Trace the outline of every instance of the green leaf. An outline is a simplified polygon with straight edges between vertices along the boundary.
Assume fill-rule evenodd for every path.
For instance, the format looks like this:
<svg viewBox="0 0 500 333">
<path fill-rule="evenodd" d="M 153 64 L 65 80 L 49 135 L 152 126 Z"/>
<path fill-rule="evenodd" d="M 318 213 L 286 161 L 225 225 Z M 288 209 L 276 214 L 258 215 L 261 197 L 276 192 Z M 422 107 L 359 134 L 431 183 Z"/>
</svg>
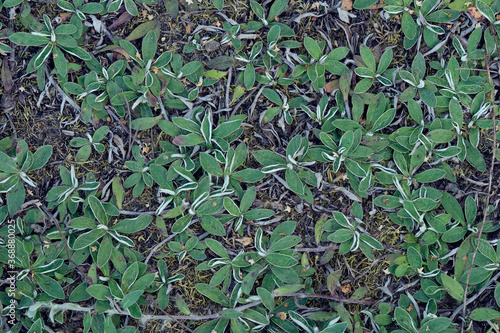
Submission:
<svg viewBox="0 0 500 333">
<path fill-rule="evenodd" d="M 301 242 L 302 238 L 298 236 L 283 236 L 285 237 L 281 238 L 272 244 L 270 248 L 269 247 L 269 252 L 276 252 L 291 248 L 295 246 Z"/>
<path fill-rule="evenodd" d="M 478 309 L 474 309 L 470 315 L 470 318 L 476 321 L 485 321 L 492 320 L 500 318 L 500 312 L 496 310 L 489 308 L 476 308 Z"/>
<path fill-rule="evenodd" d="M 111 256 L 113 246 L 111 238 L 109 235 L 105 235 L 100 245 L 99 250 L 97 257 L 97 264 L 99 268 L 100 268 L 106 264 L 109 260 Z"/>
<path fill-rule="evenodd" d="M 218 236 L 223 236 L 227 233 L 223 226 L 221 222 L 214 217 L 210 215 L 203 215 L 202 218 L 201 225 L 203 229 L 211 234 Z"/>
<path fill-rule="evenodd" d="M 234 89 L 234 91 L 233 96 L 230 104 L 232 104 L 237 101 L 240 97 L 244 95 L 245 91 L 245 88 L 243 86 L 239 85 Z"/>
<path fill-rule="evenodd" d="M 292 267 L 298 264 L 297 260 L 291 256 L 279 253 L 270 253 L 266 255 L 266 260 L 272 265 L 283 268 Z"/>
<path fill-rule="evenodd" d="M 335 243 L 343 243 L 353 238 L 353 236 L 354 236 L 352 231 L 347 229 L 340 229 L 338 230 L 337 230 L 332 234 L 328 236 L 328 240 L 329 240 Z"/>
<path fill-rule="evenodd" d="M 443 285 L 448 294 L 458 301 L 463 301 L 464 294 L 464 290 L 462 286 L 459 282 L 443 273 L 442 273 L 440 277 L 441 277 Z"/>
<path fill-rule="evenodd" d="M 267 289 L 260 287 L 257 288 L 257 293 L 260 298 L 261 299 L 263 304 L 270 312 L 274 312 L 275 304 L 274 299 L 271 293 Z"/>
<path fill-rule="evenodd" d="M 56 68 L 56 69 L 61 76 L 66 77 L 67 73 L 67 61 L 64 56 L 63 52 L 57 46 L 53 46 L 53 61 Z"/>
<path fill-rule="evenodd" d="M 64 299 L 65 297 L 64 291 L 59 283 L 55 280 L 50 277 L 46 276 L 42 274 L 34 274 L 34 277 L 41 289 L 50 296 L 55 298 L 58 299 Z"/>
<path fill-rule="evenodd" d="M 85 301 L 91 298 L 91 295 L 86 291 L 87 287 L 87 283 L 83 283 L 79 284 L 72 292 L 69 298 L 70 303 L 71 302 L 78 302 Z"/>
<path fill-rule="evenodd" d="M 381 195 L 377 197 L 376 197 L 374 201 L 374 204 L 380 207 L 388 209 L 392 209 L 397 208 L 402 206 L 402 204 L 399 200 L 399 198 L 394 196 L 388 195 Z"/>
<path fill-rule="evenodd" d="M 92 230 L 82 234 L 77 238 L 73 244 L 72 249 L 74 250 L 78 250 L 83 249 L 87 247 L 93 243 L 101 238 L 107 232 L 103 229 L 94 229 Z"/>
<path fill-rule="evenodd" d="M 424 198 L 423 197 L 413 200 L 413 203 L 418 211 L 426 212 L 431 210 L 435 208 L 436 206 L 436 201 L 432 199 L 428 198 Z"/>
<path fill-rule="evenodd" d="M 285 165 L 285 161 L 277 154 L 269 150 L 259 150 L 253 152 L 253 157 L 261 164 L 265 166 L 280 165 Z"/>
<path fill-rule="evenodd" d="M 322 52 L 319 46 L 314 39 L 313 39 L 309 37 L 305 37 L 304 40 L 304 45 L 309 54 L 317 61 L 319 60 L 322 55 Z"/>
<path fill-rule="evenodd" d="M 370 252 L 372 249 L 379 250 L 383 250 L 384 248 L 382 244 L 377 240 L 373 237 L 366 234 L 360 234 L 360 241 L 361 239 L 360 247 L 364 243 L 370 247 Z"/>
<path fill-rule="evenodd" d="M 92 137 L 93 141 L 94 142 L 98 142 L 104 139 L 104 138 L 107 134 L 109 131 L 109 127 L 107 126 L 102 126 L 96 130 Z"/>
<path fill-rule="evenodd" d="M 1 171 L 9 173 L 18 173 L 18 169 L 17 165 L 11 157 L 1 151 L 0 152 L 0 171 Z"/>
<path fill-rule="evenodd" d="M 471 271 L 469 283 L 471 285 L 476 285 L 484 282 L 490 279 L 493 272 L 494 271 L 489 271 L 487 270 L 483 267 L 474 267 Z M 468 274 L 466 273 L 461 277 L 460 282 L 465 283 L 467 282 Z"/>
<path fill-rule="evenodd" d="M 54 31 L 56 35 L 57 34 L 71 35 L 77 32 L 77 29 L 74 25 L 70 24 L 62 24 L 58 26 L 57 26 Z"/>
<path fill-rule="evenodd" d="M 142 42 L 142 58 L 145 62 L 149 62 L 147 61 L 152 60 L 155 55 L 157 48 L 157 43 L 158 37 L 155 31 L 154 30 L 150 30 L 143 39 Z"/>
<path fill-rule="evenodd" d="M 242 283 L 241 290 L 244 294 L 249 295 L 257 278 L 262 267 L 260 264 L 254 264 L 249 271 L 245 276 Z"/>
<path fill-rule="evenodd" d="M 451 131 L 452 130 L 442 129 L 437 129 L 430 131 L 427 135 L 428 138 L 433 141 L 437 143 L 447 143 L 451 141 L 455 138 L 456 134 Z"/>
<path fill-rule="evenodd" d="M 499 305 L 500 307 L 500 285 L 497 285 L 495 288 L 494 292 L 494 296 L 498 307 Z"/>
<path fill-rule="evenodd" d="M 248 64 L 245 69 L 244 74 L 244 84 L 246 89 L 251 89 L 253 86 L 255 82 L 255 70 L 253 65 L 252 64 Z"/>
<path fill-rule="evenodd" d="M 452 243 L 457 242 L 463 239 L 463 238 L 468 230 L 464 227 L 456 227 L 446 231 L 442 236 L 442 240 L 448 243 Z"/>
<path fill-rule="evenodd" d="M 420 332 L 424 333 L 425 332 L 434 332 L 438 333 L 443 331 L 449 327 L 452 321 L 448 318 L 435 318 L 427 321 L 426 321 L 424 325 L 423 323 L 420 329 Z"/>
<path fill-rule="evenodd" d="M 207 238 L 205 241 L 206 244 L 210 249 L 211 250 L 220 257 L 229 259 L 229 254 L 228 256 L 227 252 L 220 242 L 217 241 L 212 239 L 213 238 Z"/>
<path fill-rule="evenodd" d="M 107 296 L 111 296 L 110 290 L 109 287 L 105 286 L 101 284 L 96 284 L 92 285 L 87 288 L 87 292 L 93 297 L 98 300 L 103 301 L 108 301 Z"/>
<path fill-rule="evenodd" d="M 112 183 L 112 190 L 116 200 L 116 202 L 118 209 L 122 209 L 123 199 L 124 201 L 125 192 L 121 183 L 120 182 L 120 178 L 118 177 L 114 177 Z"/>
<path fill-rule="evenodd" d="M 265 11 L 261 5 L 255 1 L 250 1 L 250 6 L 252 10 L 259 19 L 264 20 L 265 18 Z"/>
<path fill-rule="evenodd" d="M 30 33 L 20 32 L 11 35 L 9 38 L 13 43 L 23 46 L 39 46 L 48 44 L 50 42 L 50 38 L 49 38 L 42 36 L 34 35 Z"/>
<path fill-rule="evenodd" d="M 486 169 L 486 165 L 483 156 L 479 150 L 471 144 L 468 140 L 464 140 L 464 141 L 466 148 L 466 160 L 479 171 L 483 173 Z"/>
<path fill-rule="evenodd" d="M 414 176 L 415 180 L 421 183 L 425 183 L 434 182 L 444 177 L 446 173 L 444 170 L 440 169 L 429 169 L 427 170 L 422 172 Z"/>
<path fill-rule="evenodd" d="M 99 199 L 97 199 L 94 195 L 90 195 L 88 199 L 89 205 L 96 219 L 102 224 L 106 226 L 108 225 L 108 217 L 102 204 Z"/>
<path fill-rule="evenodd" d="M 200 162 L 203 169 L 208 173 L 217 177 L 222 177 L 223 175 L 223 171 L 221 167 L 215 158 L 207 153 L 201 153 L 200 156 Z"/>
<path fill-rule="evenodd" d="M 243 215 L 246 219 L 253 220 L 260 220 L 272 217 L 274 215 L 274 211 L 269 209 L 253 209 L 243 214 Z"/>
<path fill-rule="evenodd" d="M 287 169 L 285 173 L 285 179 L 288 187 L 294 192 L 298 194 L 304 194 L 304 185 L 301 180 L 297 173 L 293 170 Z"/>
<path fill-rule="evenodd" d="M 360 54 L 363 61 L 368 68 L 374 73 L 376 72 L 376 63 L 375 58 L 370 48 L 363 44 L 361 44 L 360 49 Z M 374 77 L 374 74 L 373 76 L 370 77 Z"/>
<path fill-rule="evenodd" d="M 424 78 L 426 69 L 426 65 L 425 60 L 422 54 L 421 53 L 417 53 L 412 63 L 411 70 L 411 71 L 415 78 L 417 83 L 418 83 Z"/>
<path fill-rule="evenodd" d="M 198 70 L 202 65 L 201 66 L 201 62 L 197 61 L 192 61 L 194 62 L 190 62 L 182 67 L 180 71 L 181 72 L 183 76 L 188 76 L 192 74 Z"/>
<path fill-rule="evenodd" d="M 91 151 L 91 145 L 89 144 L 87 145 L 83 145 L 78 151 L 76 155 L 76 160 L 80 162 L 86 161 L 90 157 Z"/>
<path fill-rule="evenodd" d="M 139 266 L 138 262 L 134 262 L 129 266 L 123 274 L 121 283 L 121 287 L 124 292 L 127 292 L 132 285 L 133 285 L 137 278 L 139 274 Z"/>
<path fill-rule="evenodd" d="M 138 14 L 137 6 L 136 5 L 133 0 L 125 0 L 124 2 L 126 11 L 131 15 L 133 16 L 137 16 Z"/>
<path fill-rule="evenodd" d="M 251 309 L 246 309 L 243 313 L 242 317 L 247 319 L 258 324 L 264 325 L 268 325 L 269 324 L 269 320 L 266 316 L 259 312 L 255 310 Z"/>
<path fill-rule="evenodd" d="M 378 131 L 388 126 L 393 120 L 396 114 L 396 109 L 392 108 L 383 113 L 375 122 L 372 127 L 371 131 L 374 132 Z"/>
<path fill-rule="evenodd" d="M 393 57 L 393 52 L 391 48 L 389 48 L 385 50 L 381 57 L 379 61 L 377 72 L 377 74 L 383 74 L 387 69 L 392 61 Z"/>
<path fill-rule="evenodd" d="M 101 13 L 104 9 L 103 5 L 102 5 L 98 3 L 85 3 L 80 9 L 83 13 L 90 14 L 97 14 Z"/>
<path fill-rule="evenodd" d="M 408 110 L 410 114 L 410 115 L 415 121 L 418 125 L 422 125 L 423 123 L 423 115 L 421 107 L 419 106 L 417 102 L 412 99 L 411 98 L 408 102 Z"/>
<path fill-rule="evenodd" d="M 94 229 L 97 225 L 94 219 L 89 218 L 84 216 L 80 216 L 69 221 L 67 225 L 69 227 L 76 229 Z"/>
<path fill-rule="evenodd" d="M 359 94 L 363 93 L 367 91 L 371 88 L 373 84 L 373 80 L 369 78 L 364 78 L 357 83 L 354 89 L 354 92 L 358 94 Z"/>
<path fill-rule="evenodd" d="M 442 205 L 446 211 L 447 213 L 452 215 L 453 219 L 460 222 L 463 225 L 465 225 L 465 219 L 464 214 L 459 203 L 458 202 L 452 195 L 446 192 L 444 192 L 442 197 L 441 200 Z"/>
<path fill-rule="evenodd" d="M 282 102 L 280 97 L 276 91 L 272 89 L 268 88 L 264 88 L 262 92 L 263 95 L 272 102 L 280 106 L 283 106 L 283 102 Z"/>
<path fill-rule="evenodd" d="M 495 15 L 493 11 L 490 6 L 487 5 L 484 1 L 480 0 L 476 0 L 476 6 L 479 12 L 485 17 L 492 23 L 493 23 L 497 20 L 495 20 Z"/>
<path fill-rule="evenodd" d="M 224 70 L 236 65 L 236 61 L 237 60 L 232 57 L 226 56 L 219 56 L 207 62 L 207 67 L 218 70 Z"/>
<path fill-rule="evenodd" d="M 255 183 L 261 180 L 265 175 L 264 173 L 258 170 L 254 169 L 243 169 L 243 170 L 232 173 L 231 177 L 236 180 L 239 181 L 249 183 Z"/>
<path fill-rule="evenodd" d="M 271 6 L 268 13 L 267 22 L 271 22 L 283 12 L 288 5 L 289 1 L 290 0 L 276 0 Z"/>
<path fill-rule="evenodd" d="M 409 313 L 402 308 L 401 307 L 397 307 L 394 312 L 394 315 L 396 320 L 399 325 L 407 331 L 413 333 L 418 333 L 418 330 L 412 318 Z"/>
<path fill-rule="evenodd" d="M 195 285 L 196 290 L 201 294 L 207 297 L 213 301 L 225 307 L 229 307 L 229 301 L 227 298 L 220 290 L 213 286 L 203 283 L 199 283 Z"/>
<path fill-rule="evenodd" d="M 467 196 L 465 203 L 465 214 L 466 220 L 468 224 L 472 225 L 476 218 L 477 211 L 477 207 L 474 198 L 471 196 Z"/>
<path fill-rule="evenodd" d="M 418 83 L 412 73 L 409 72 L 404 70 L 400 70 L 402 71 L 399 71 L 399 75 L 403 81 L 407 82 L 408 83 L 413 86 L 417 86 L 418 84 Z"/>
<path fill-rule="evenodd" d="M 136 304 L 136 303 L 139 298 L 144 292 L 144 290 L 135 290 L 137 291 L 133 291 L 126 295 L 124 297 L 121 303 L 122 306 L 124 310 L 125 309 L 129 308 L 131 305 Z"/>
<path fill-rule="evenodd" d="M 422 257 L 420 253 L 414 247 L 410 247 L 407 252 L 407 256 L 408 262 L 412 268 L 416 271 L 417 271 L 422 268 Z"/>
<path fill-rule="evenodd" d="M 191 221 L 192 217 L 191 215 L 187 215 L 180 218 L 173 224 L 172 228 L 172 232 L 175 233 L 180 233 L 186 229 L 189 225 Z"/>
<path fill-rule="evenodd" d="M 366 9 L 374 5 L 379 1 L 377 0 L 357 0 L 353 3 L 353 7 L 356 9 L 361 10 Z"/>
<path fill-rule="evenodd" d="M 23 182 L 18 178 L 16 179 L 18 179 L 14 186 L 13 187 L 7 194 L 7 201 L 8 211 L 11 216 L 15 215 L 20 208 L 24 203 L 26 195 L 26 193 Z"/>
<path fill-rule="evenodd" d="M 60 8 L 67 11 L 74 12 L 76 11 L 75 7 L 69 2 L 63 0 L 59 0 L 58 3 L 57 3 Z M 5 7 L 5 3 L 8 1 L 5 1 L 4 4 Z"/>
<path fill-rule="evenodd" d="M 131 123 L 132 130 L 136 130 L 140 131 L 149 129 L 153 127 L 159 122 L 162 117 L 160 114 L 159 116 L 155 117 L 151 117 L 134 119 Z"/>
<path fill-rule="evenodd" d="M 118 233 L 131 234 L 145 229 L 152 222 L 153 218 L 151 215 L 141 215 L 136 218 L 130 219 L 125 219 L 114 225 L 111 229 L 117 231 Z"/>
<path fill-rule="evenodd" d="M 222 10 L 224 5 L 224 0 L 212 0 L 213 5 L 219 10 Z"/>
<path fill-rule="evenodd" d="M 359 76 L 365 78 L 374 78 L 376 74 L 375 73 L 372 69 L 365 67 L 358 67 L 355 69 L 355 73 Z M 366 49 L 368 49 L 368 51 L 371 55 L 371 52 L 367 46 Z M 363 50 L 366 48 L 362 48 Z M 372 81 L 373 83 L 373 80 L 369 80 Z M 372 56 L 373 58 L 373 53 Z"/>
<path fill-rule="evenodd" d="M 481 253 L 493 262 L 497 262 L 497 256 L 495 251 L 492 245 L 485 240 L 483 239 L 479 239 L 478 249 Z"/>
<path fill-rule="evenodd" d="M 304 288 L 304 284 L 287 284 L 273 290 L 273 294 L 275 295 L 280 294 L 285 294 L 294 293 Z"/>
<path fill-rule="evenodd" d="M 225 209 L 232 215 L 235 216 L 240 216 L 241 214 L 240 210 L 233 200 L 228 197 L 224 197 L 223 201 Z"/>
</svg>

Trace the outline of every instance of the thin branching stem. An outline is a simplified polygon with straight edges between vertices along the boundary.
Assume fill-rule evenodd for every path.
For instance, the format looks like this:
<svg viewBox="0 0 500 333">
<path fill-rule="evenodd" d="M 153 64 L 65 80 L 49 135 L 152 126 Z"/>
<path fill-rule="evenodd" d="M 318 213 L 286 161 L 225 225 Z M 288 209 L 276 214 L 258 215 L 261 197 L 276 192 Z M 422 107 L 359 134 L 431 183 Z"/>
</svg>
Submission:
<svg viewBox="0 0 500 333">
<path fill-rule="evenodd" d="M 477 237 L 477 243 L 474 250 L 470 266 L 468 270 L 467 278 L 464 290 L 463 309 L 462 314 L 463 318 L 466 318 L 467 302 L 467 294 L 471 273 L 479 245 L 486 219 L 488 215 L 488 208 L 491 196 L 492 196 L 492 187 L 494 166 L 496 157 L 496 119 L 494 109 L 494 90 L 494 86 L 490 92 L 491 104 L 490 115 L 493 121 L 493 142 L 491 162 L 488 183 L 488 187 L 487 194 L 485 202 L 485 206 L 483 214 L 483 218 L 478 230 Z M 492 84 L 492 81 L 490 69 L 490 60 L 486 50 L 485 51 L 485 60 L 486 68 L 488 76 L 489 83 Z M 498 50 L 498 41 L 495 33 L 495 41 L 497 45 L 497 52 Z M 462 331 L 464 331 L 464 322 L 462 322 Z"/>
</svg>

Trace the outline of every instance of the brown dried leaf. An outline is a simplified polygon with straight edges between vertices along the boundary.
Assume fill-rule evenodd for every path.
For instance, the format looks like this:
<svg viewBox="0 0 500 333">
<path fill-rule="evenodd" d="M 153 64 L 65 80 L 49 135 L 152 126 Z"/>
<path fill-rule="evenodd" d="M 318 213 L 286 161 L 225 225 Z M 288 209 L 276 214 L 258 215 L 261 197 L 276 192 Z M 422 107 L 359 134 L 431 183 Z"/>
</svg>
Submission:
<svg viewBox="0 0 500 333">
<path fill-rule="evenodd" d="M 350 293 L 352 289 L 351 290 L 351 286 L 350 284 L 346 284 L 341 286 L 340 287 L 340 291 L 341 289 L 342 293 L 346 294 Z"/>
<path fill-rule="evenodd" d="M 129 13 L 125 11 L 115 22 L 108 27 L 108 30 L 112 30 L 121 25 L 129 21 L 133 16 L 129 14 Z"/>
<path fill-rule="evenodd" d="M 338 79 L 326 83 L 325 88 L 326 92 L 329 93 L 330 93 L 336 89 L 340 88 L 339 87 L 339 81 Z"/>
<path fill-rule="evenodd" d="M 13 82 L 12 71 L 9 65 L 9 60 L 8 62 L 7 57 L 6 56 L 3 62 L 2 61 L 2 66 L 0 75 L 0 79 L 2 82 L 4 89 L 5 93 L 10 93 L 13 87 Z"/>
<path fill-rule="evenodd" d="M 235 239 L 236 241 L 240 243 L 244 246 L 248 246 L 249 245 L 253 242 L 252 238 L 248 237 L 244 237 L 240 239 Z"/>
<path fill-rule="evenodd" d="M 353 4 L 352 0 L 342 0 L 341 5 L 341 9 L 347 11 L 349 11 L 353 9 Z"/>
<path fill-rule="evenodd" d="M 483 16 L 478 10 L 476 7 L 468 7 L 467 9 L 470 14 L 473 18 L 477 20 L 481 20 L 483 17 Z"/>
</svg>

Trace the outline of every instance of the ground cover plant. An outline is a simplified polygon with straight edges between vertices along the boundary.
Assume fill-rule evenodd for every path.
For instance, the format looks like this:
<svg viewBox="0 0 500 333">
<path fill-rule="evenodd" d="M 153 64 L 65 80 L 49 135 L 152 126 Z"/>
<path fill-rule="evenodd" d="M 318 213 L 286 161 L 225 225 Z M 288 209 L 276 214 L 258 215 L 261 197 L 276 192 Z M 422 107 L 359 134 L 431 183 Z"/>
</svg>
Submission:
<svg viewBox="0 0 500 333">
<path fill-rule="evenodd" d="M 323 332 L 497 332 L 500 324 L 499 161 L 499 59 L 500 1 L 404 1 L 348 0 L 324 2 L 287 0 L 251 1 L 32 1 L 0 0 L 0 223 L 0 331 L 5 332 Z"/>
</svg>

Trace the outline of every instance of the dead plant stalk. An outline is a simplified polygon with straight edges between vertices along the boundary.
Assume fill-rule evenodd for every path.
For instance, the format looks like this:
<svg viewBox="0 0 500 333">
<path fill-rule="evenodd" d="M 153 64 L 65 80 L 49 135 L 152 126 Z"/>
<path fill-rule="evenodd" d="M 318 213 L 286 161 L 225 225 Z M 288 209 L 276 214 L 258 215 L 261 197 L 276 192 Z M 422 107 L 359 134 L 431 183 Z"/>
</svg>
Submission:
<svg viewBox="0 0 500 333">
<path fill-rule="evenodd" d="M 472 269 L 478 249 L 479 241 L 481 238 L 484 226 L 486 220 L 489 202 L 492 194 L 492 187 L 494 166 L 495 162 L 496 148 L 496 120 L 494 108 L 495 103 L 494 99 L 494 95 L 495 89 L 493 88 L 490 92 L 491 106 L 490 115 L 493 121 L 493 142 L 491 162 L 489 175 L 487 196 L 485 202 L 485 207 L 481 224 L 478 231 L 478 241 L 475 247 L 472 258 L 468 273 L 464 291 L 463 310 L 462 312 L 463 318 L 466 318 L 467 302 L 467 293 Z M 488 77 L 489 83 L 492 84 L 491 74 L 490 69 L 489 56 L 485 49 L 485 59 L 486 69 Z M 498 51 L 498 40 L 495 33 L 495 38 L 497 49 Z M 465 320 L 462 324 L 461 331 L 464 331 Z M 490 24 L 490 29 L 492 28 Z"/>
</svg>

